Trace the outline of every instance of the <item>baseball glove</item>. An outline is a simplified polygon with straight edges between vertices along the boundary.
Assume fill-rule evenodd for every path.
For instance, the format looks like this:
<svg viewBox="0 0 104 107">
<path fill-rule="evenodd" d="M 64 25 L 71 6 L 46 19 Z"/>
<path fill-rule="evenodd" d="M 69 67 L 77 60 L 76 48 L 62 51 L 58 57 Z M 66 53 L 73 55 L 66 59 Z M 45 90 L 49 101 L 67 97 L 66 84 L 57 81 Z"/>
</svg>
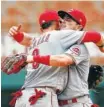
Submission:
<svg viewBox="0 0 104 107">
<path fill-rule="evenodd" d="M 102 67 L 97 65 L 94 65 L 90 67 L 89 75 L 88 80 L 89 89 L 94 88 L 92 89 L 96 88 L 96 87 L 103 79 L 103 71 Z"/>
<path fill-rule="evenodd" d="M 27 65 L 26 58 L 27 60 L 27 56 L 24 54 L 15 54 L 17 55 L 12 55 L 7 57 L 2 61 L 1 66 L 1 70 L 7 74 L 8 74 L 8 75 L 13 73 L 17 73 L 23 68 Z"/>
</svg>

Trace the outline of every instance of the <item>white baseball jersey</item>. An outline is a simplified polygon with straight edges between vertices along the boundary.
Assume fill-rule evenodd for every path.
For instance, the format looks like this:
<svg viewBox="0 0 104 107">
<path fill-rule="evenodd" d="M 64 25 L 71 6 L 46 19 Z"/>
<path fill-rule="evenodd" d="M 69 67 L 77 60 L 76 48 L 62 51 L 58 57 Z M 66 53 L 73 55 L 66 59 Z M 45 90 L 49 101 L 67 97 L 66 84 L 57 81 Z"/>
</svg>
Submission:
<svg viewBox="0 0 104 107">
<path fill-rule="evenodd" d="M 49 32 L 48 32 L 41 35 L 40 37 L 36 38 L 33 39 L 33 43 L 29 48 L 29 54 L 40 55 L 48 55 L 46 54 L 53 55 L 60 54 L 65 52 L 69 47 L 82 39 L 83 35 L 84 32 L 82 31 L 65 30 L 59 31 L 54 31 L 56 30 Z M 30 87 L 36 87 L 45 86 L 54 87 L 58 89 L 63 90 L 63 87 L 65 87 L 67 82 L 68 71 L 68 67 L 56 67 L 48 66 L 41 64 L 35 63 L 33 64 L 28 64 L 26 68 L 27 68 L 27 74 L 25 80 L 25 84 L 24 82 L 23 88 Z"/>
<path fill-rule="evenodd" d="M 63 93 L 58 96 L 58 99 L 62 100 L 75 98 L 80 96 L 87 95 L 89 94 L 88 89 L 88 85 L 87 81 L 89 72 L 89 65 L 90 67 L 89 60 L 89 55 L 86 47 L 84 46 L 86 45 L 81 44 L 79 45 L 74 45 L 65 53 L 68 55 L 72 56 L 72 57 L 74 61 L 76 63 L 70 66 L 69 67 L 69 80 L 66 88 Z"/>
</svg>

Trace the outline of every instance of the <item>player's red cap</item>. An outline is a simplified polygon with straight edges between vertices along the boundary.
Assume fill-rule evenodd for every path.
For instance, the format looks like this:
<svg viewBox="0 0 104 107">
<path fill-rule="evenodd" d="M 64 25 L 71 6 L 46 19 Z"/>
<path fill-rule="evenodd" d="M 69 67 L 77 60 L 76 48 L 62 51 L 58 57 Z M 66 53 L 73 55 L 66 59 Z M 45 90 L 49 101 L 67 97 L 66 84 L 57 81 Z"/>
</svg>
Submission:
<svg viewBox="0 0 104 107">
<path fill-rule="evenodd" d="M 79 10 L 75 9 L 71 9 L 67 12 L 63 11 L 58 11 L 58 13 L 61 18 L 65 18 L 64 17 L 66 14 L 77 22 L 81 25 L 83 26 L 83 29 L 85 27 L 86 23 L 86 18 L 84 14 L 84 13 Z"/>
<path fill-rule="evenodd" d="M 39 24 L 41 25 L 50 21 L 59 21 L 59 17 L 57 12 L 52 10 L 48 11 L 46 11 L 40 15 L 39 20 Z"/>
</svg>

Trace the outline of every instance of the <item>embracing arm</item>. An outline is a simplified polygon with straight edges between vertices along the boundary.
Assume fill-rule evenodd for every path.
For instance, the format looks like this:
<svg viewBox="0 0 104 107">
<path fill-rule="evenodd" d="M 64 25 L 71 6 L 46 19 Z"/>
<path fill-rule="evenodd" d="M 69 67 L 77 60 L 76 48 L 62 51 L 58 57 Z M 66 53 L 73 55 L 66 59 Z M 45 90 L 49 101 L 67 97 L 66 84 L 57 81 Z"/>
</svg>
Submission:
<svg viewBox="0 0 104 107">
<path fill-rule="evenodd" d="M 73 64 L 74 64 L 74 62 L 71 56 L 69 55 L 63 54 L 59 54 L 61 55 L 53 55 L 49 56 L 51 55 L 41 56 L 40 55 L 36 56 L 28 55 L 27 58 L 27 62 L 30 63 L 36 62 L 51 66 L 58 66 L 56 67 L 61 66 L 67 66 Z"/>
<path fill-rule="evenodd" d="M 94 65 L 104 65 L 104 55 L 100 56 L 99 57 L 97 56 L 92 56 L 91 59 L 91 64 Z"/>
<path fill-rule="evenodd" d="M 102 35 L 98 32 L 92 31 L 89 31 L 85 32 L 81 41 L 81 43 L 90 42 L 91 42 L 95 43 L 98 48 L 99 48 L 101 52 L 104 52 L 104 40 L 103 35 Z"/>
<path fill-rule="evenodd" d="M 50 66 L 68 66 L 69 65 L 74 64 L 74 62 L 71 56 L 64 54 L 60 54 L 62 55 L 51 55 L 50 60 Z"/>
<path fill-rule="evenodd" d="M 104 51 L 104 42 L 103 35 L 101 33 L 94 31 L 81 31 L 67 30 L 63 30 L 59 31 L 59 37 L 62 39 L 60 41 L 63 48 L 66 49 L 67 49 L 74 44 L 76 43 L 80 44 L 81 42 L 82 44 L 88 42 L 92 42 L 98 46 L 103 53 Z"/>
</svg>

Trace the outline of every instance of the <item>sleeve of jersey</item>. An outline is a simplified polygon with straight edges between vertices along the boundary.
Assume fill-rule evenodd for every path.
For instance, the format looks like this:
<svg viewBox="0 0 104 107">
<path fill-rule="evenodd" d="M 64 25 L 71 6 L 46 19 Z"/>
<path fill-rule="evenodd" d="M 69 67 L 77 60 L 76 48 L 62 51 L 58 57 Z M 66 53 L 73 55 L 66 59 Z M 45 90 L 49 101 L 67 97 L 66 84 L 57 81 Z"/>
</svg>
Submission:
<svg viewBox="0 0 104 107">
<path fill-rule="evenodd" d="M 73 46 L 69 49 L 67 49 L 69 50 L 64 53 L 72 57 L 73 60 L 76 65 L 80 64 L 83 60 L 84 61 L 89 60 L 89 55 L 87 49 L 83 46 L 79 45 L 75 45 Z"/>
<path fill-rule="evenodd" d="M 83 36 L 84 32 L 85 31 L 81 31 L 67 30 L 63 30 L 61 31 L 60 32 L 60 39 L 61 37 L 60 41 L 63 48 L 66 49 L 70 48 L 71 46 L 80 42 Z"/>
</svg>

